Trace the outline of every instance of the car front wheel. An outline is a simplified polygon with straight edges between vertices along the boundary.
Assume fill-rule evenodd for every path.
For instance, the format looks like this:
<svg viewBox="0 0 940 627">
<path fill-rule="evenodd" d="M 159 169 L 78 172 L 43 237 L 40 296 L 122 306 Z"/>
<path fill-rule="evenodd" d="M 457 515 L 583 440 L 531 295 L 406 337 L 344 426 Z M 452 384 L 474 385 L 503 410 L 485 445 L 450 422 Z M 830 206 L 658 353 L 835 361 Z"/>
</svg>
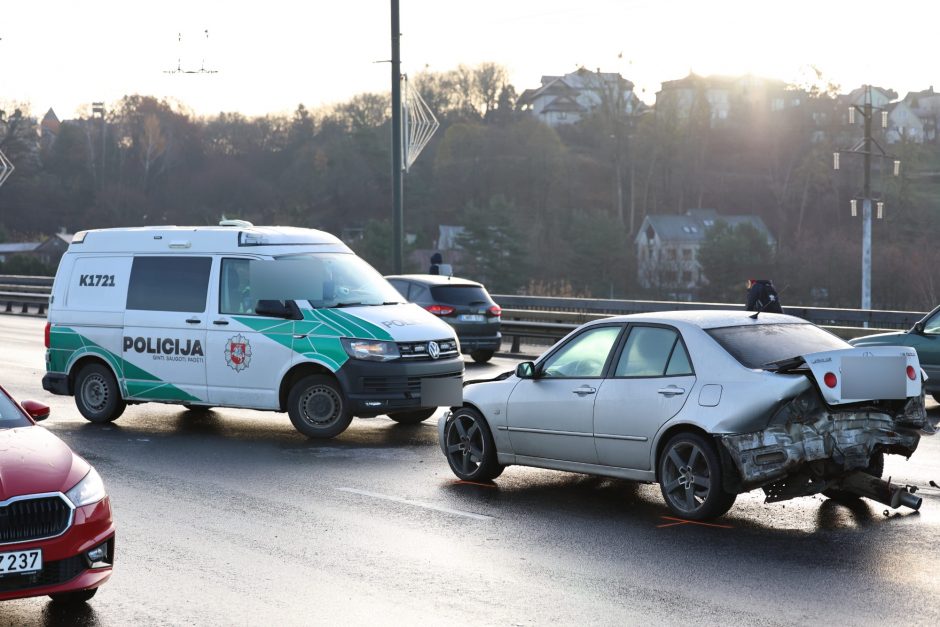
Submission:
<svg viewBox="0 0 940 627">
<path fill-rule="evenodd" d="M 433 416 L 437 410 L 436 406 L 435 408 L 417 409 L 419 410 L 396 412 L 388 414 L 389 418 L 401 424 L 408 425 L 418 424 Z"/>
<path fill-rule="evenodd" d="M 494 440 L 485 419 L 474 409 L 465 407 L 456 411 L 446 424 L 444 433 L 446 457 L 454 474 L 464 481 L 487 481 L 497 478 L 505 467 L 499 464 Z"/>
<path fill-rule="evenodd" d="M 288 396 L 288 412 L 292 423 L 299 432 L 310 438 L 333 438 L 347 429 L 352 420 L 352 416 L 348 401 L 335 379 L 324 375 L 312 375 L 303 378 L 293 385 Z"/>
<path fill-rule="evenodd" d="M 470 352 L 470 355 L 474 362 L 479 363 L 485 363 L 491 360 L 494 354 L 494 350 L 475 350 Z"/>
<path fill-rule="evenodd" d="M 722 486 L 722 472 L 718 454 L 713 443 L 697 433 L 681 433 L 671 438 L 664 448 L 659 461 L 659 478 L 662 494 L 670 510 L 679 517 L 691 520 L 705 520 L 720 516 L 730 510 L 737 495 L 725 492 Z"/>
<path fill-rule="evenodd" d="M 82 367 L 75 378 L 74 391 L 76 405 L 79 411 L 88 421 L 96 423 L 104 423 L 114 421 L 125 411 L 126 404 L 122 397 L 116 380 L 108 367 L 99 363 L 93 363 Z"/>
<path fill-rule="evenodd" d="M 49 595 L 54 603 L 65 605 L 69 605 L 83 603 L 94 597 L 97 591 L 97 588 L 93 588 L 88 590 L 82 590 L 70 592 L 58 593 Z"/>
</svg>

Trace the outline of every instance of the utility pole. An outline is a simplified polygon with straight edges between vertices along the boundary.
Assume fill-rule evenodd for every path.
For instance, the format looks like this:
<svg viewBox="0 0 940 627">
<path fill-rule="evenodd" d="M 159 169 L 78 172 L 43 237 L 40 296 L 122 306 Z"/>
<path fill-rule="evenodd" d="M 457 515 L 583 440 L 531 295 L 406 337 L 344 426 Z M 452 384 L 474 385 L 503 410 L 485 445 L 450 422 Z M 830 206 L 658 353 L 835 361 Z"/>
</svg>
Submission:
<svg viewBox="0 0 940 627">
<path fill-rule="evenodd" d="M 849 123 L 854 125 L 856 113 L 862 115 L 864 123 L 864 136 L 851 149 L 834 153 L 834 170 L 840 170 L 840 153 L 861 154 L 863 158 L 862 223 L 862 263 L 861 286 L 861 309 L 871 309 L 872 217 L 871 165 L 874 146 L 878 149 L 880 157 L 884 159 L 892 158 L 872 136 L 872 121 L 876 109 L 872 103 L 871 85 L 865 86 L 865 98 L 862 106 L 851 105 L 849 109 Z M 882 127 L 887 129 L 888 115 L 887 110 L 881 110 Z M 884 201 L 878 200 L 878 219 L 883 219 Z M 851 199 L 851 216 L 857 215 L 857 199 Z M 894 176 L 899 174 L 900 161 L 894 160 Z"/>
<path fill-rule="evenodd" d="M 403 270 L 403 241 L 404 237 L 403 220 L 402 116 L 401 78 L 399 0 L 391 0 L 391 36 L 392 56 L 391 60 L 392 130 L 391 146 L 392 158 L 393 211 L 394 231 L 394 274 L 401 274 Z"/>
</svg>

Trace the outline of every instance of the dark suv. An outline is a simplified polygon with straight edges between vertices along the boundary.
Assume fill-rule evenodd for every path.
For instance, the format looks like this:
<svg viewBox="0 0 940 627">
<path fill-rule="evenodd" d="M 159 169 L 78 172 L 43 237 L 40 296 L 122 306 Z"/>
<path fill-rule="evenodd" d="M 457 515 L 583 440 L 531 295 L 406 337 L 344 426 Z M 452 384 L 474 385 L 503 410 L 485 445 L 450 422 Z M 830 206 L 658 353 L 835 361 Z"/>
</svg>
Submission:
<svg viewBox="0 0 940 627">
<path fill-rule="evenodd" d="M 482 363 L 489 361 L 501 344 L 500 321 L 501 309 L 492 299 L 481 283 L 458 278 L 435 275 L 400 275 L 385 277 L 407 300 L 422 306 L 455 328 L 463 354 L 469 354 L 475 362 Z"/>
</svg>

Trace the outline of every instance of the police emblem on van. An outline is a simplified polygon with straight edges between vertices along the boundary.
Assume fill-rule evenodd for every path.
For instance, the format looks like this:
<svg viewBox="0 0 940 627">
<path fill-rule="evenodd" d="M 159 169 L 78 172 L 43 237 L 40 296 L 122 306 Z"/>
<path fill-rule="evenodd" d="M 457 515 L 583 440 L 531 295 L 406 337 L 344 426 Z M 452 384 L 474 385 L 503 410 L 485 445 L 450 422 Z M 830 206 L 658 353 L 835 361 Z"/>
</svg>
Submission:
<svg viewBox="0 0 940 627">
<path fill-rule="evenodd" d="M 252 353 L 250 344 L 247 338 L 239 334 L 227 340 L 225 354 L 226 364 L 237 372 L 247 369 L 249 367 Z"/>
</svg>

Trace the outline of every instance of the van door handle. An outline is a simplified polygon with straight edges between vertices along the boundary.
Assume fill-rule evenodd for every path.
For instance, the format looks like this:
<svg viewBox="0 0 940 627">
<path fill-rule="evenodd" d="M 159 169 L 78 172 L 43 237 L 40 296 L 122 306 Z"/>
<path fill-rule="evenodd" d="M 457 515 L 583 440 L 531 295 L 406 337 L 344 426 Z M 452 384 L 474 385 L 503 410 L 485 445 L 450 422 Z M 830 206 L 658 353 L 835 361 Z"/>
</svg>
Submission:
<svg viewBox="0 0 940 627">
<path fill-rule="evenodd" d="M 186 322 L 190 324 L 197 324 L 201 322 L 201 319 L 191 318 L 190 319 L 186 319 Z"/>
<path fill-rule="evenodd" d="M 228 325 L 229 323 L 228 321 L 223 319 L 224 320 L 217 320 L 213 321 L 213 324 L 222 326 L 224 325 Z"/>
<path fill-rule="evenodd" d="M 307 338 L 309 334 L 293 334 L 293 339 L 297 340 L 301 340 Z"/>
<path fill-rule="evenodd" d="M 585 385 L 575 389 L 571 391 L 576 395 L 583 396 L 588 395 L 596 393 L 596 388 L 589 386 Z"/>
<path fill-rule="evenodd" d="M 671 385 L 664 388 L 659 389 L 658 392 L 660 394 L 669 397 L 677 395 L 684 394 L 685 390 L 676 386 Z"/>
</svg>

